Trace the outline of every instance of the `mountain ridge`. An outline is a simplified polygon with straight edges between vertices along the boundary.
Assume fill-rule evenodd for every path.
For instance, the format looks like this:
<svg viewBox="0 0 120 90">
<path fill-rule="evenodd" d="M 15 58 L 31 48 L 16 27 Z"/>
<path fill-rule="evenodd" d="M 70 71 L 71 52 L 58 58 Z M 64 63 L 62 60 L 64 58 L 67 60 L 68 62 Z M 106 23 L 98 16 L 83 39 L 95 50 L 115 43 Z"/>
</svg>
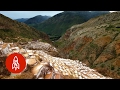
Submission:
<svg viewBox="0 0 120 90">
<path fill-rule="evenodd" d="M 85 11 L 65 11 L 61 13 L 59 13 L 57 14 L 47 20 L 46 20 L 43 22 L 39 24 L 34 25 L 32 26 L 38 30 L 41 30 L 50 36 L 51 40 L 53 40 L 53 41 L 58 39 L 59 38 L 65 33 L 67 29 L 71 27 L 71 26 L 76 24 L 80 24 L 87 21 L 89 19 L 93 17 L 108 13 L 111 13 L 108 11 L 91 11 L 93 12 Z"/>
<path fill-rule="evenodd" d="M 32 24 L 37 24 L 42 22 L 48 19 L 49 17 L 50 19 L 50 16 L 44 15 L 45 16 L 41 15 L 37 15 L 35 16 L 30 18 L 23 23 L 25 23 L 29 25 Z"/>
<path fill-rule="evenodd" d="M 19 22 L 24 22 L 30 18 L 19 18 L 17 19 L 13 19 Z"/>
</svg>

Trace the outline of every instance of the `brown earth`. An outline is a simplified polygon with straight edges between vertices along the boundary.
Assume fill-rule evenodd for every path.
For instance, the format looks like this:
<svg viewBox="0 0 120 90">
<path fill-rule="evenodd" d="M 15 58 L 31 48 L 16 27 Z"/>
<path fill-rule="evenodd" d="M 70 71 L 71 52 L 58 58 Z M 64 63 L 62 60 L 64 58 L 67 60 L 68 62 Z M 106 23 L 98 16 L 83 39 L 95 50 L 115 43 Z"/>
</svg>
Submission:
<svg viewBox="0 0 120 90">
<path fill-rule="evenodd" d="M 59 49 L 60 53 L 60 57 L 73 59 L 75 60 L 77 59 L 87 64 L 89 67 L 97 69 L 100 72 L 104 75 L 107 75 L 114 78 L 119 78 L 120 76 L 120 68 L 119 64 L 120 50 L 120 27 L 119 29 L 120 23 L 120 12 L 115 12 L 113 13 L 104 15 L 98 16 L 100 17 L 93 18 L 84 23 L 72 26 L 72 27 L 68 29 L 66 33 L 57 41 L 56 40 L 55 44 Z"/>
</svg>

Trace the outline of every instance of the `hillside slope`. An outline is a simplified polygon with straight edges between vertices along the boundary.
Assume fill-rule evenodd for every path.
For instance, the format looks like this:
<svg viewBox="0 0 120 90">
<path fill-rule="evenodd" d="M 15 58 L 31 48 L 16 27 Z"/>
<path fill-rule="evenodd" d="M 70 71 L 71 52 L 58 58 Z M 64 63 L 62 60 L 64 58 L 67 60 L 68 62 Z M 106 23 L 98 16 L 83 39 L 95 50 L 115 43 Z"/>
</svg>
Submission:
<svg viewBox="0 0 120 90">
<path fill-rule="evenodd" d="M 80 24 L 88 20 L 93 17 L 99 16 L 100 15 L 109 13 L 109 11 L 91 11 L 93 12 L 85 11 L 64 11 L 64 12 L 57 14 L 47 20 L 46 20 L 43 22 L 39 24 L 33 25 L 33 27 L 39 30 L 41 30 L 46 33 L 50 36 L 51 40 L 54 40 L 52 41 L 56 40 L 64 34 L 68 28 L 69 28 L 73 25 L 78 24 Z"/>
<path fill-rule="evenodd" d="M 55 43 L 56 46 L 60 49 L 61 53 L 60 52 L 61 57 L 68 58 L 76 60 L 77 59 L 87 64 L 87 66 L 88 66 L 97 70 L 102 74 L 108 76 L 115 78 L 120 78 L 120 12 L 116 12 L 108 14 L 99 16 L 100 17 L 93 18 L 86 22 L 81 24 L 75 25 L 68 29 L 66 33 L 57 41 Z"/>
<path fill-rule="evenodd" d="M 31 18 L 30 18 L 27 20 L 23 22 L 26 23 L 28 25 L 33 26 L 42 22 L 50 18 L 50 16 L 46 16 L 39 15 L 35 16 Z"/>
<path fill-rule="evenodd" d="M 5 42 L 12 42 L 23 41 L 36 40 L 41 39 L 46 41 L 50 41 L 48 35 L 42 32 L 37 30 L 34 28 L 28 26 L 27 24 L 21 23 L 15 20 L 13 20 L 1 14 L 0 15 L 0 38 Z"/>
</svg>

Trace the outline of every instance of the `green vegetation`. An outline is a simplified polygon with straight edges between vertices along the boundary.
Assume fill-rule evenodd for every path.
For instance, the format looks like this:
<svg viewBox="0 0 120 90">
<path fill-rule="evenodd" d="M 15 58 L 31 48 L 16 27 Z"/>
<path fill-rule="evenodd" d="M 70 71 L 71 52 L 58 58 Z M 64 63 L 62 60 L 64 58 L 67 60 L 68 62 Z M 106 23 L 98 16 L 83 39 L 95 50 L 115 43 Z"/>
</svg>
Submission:
<svg viewBox="0 0 120 90">
<path fill-rule="evenodd" d="M 104 68 L 105 66 L 104 62 L 103 64 L 102 62 L 101 67 Z"/>
<path fill-rule="evenodd" d="M 59 39 L 61 37 L 56 35 L 54 36 L 49 35 L 49 38 L 53 41 L 55 41 Z"/>
<path fill-rule="evenodd" d="M 115 26 L 110 24 L 108 27 L 107 26 L 105 30 L 114 30 Z"/>
<path fill-rule="evenodd" d="M 99 16 L 100 15 L 110 13 L 106 11 L 106 12 L 94 11 L 90 12 L 88 11 L 66 11 L 61 13 L 60 13 L 52 17 L 47 20 L 46 20 L 43 22 L 38 24 L 30 25 L 31 26 L 32 26 L 38 30 L 40 30 L 44 32 L 49 35 L 51 40 L 54 41 L 58 39 L 60 38 L 58 37 L 61 37 L 67 30 L 68 29 L 72 26 L 78 24 L 80 24 L 87 21 L 88 20 L 93 17 Z"/>
<path fill-rule="evenodd" d="M 108 27 L 107 26 L 105 30 L 109 31 L 108 30 L 116 31 L 120 32 L 120 27 L 115 26 L 117 27 L 114 26 L 116 25 L 111 25 L 111 23 Z"/>
<path fill-rule="evenodd" d="M 69 53 L 69 58 L 73 58 L 73 60 L 76 56 L 77 58 L 79 54 L 78 55 L 79 52 L 74 51 L 76 50 L 71 50 Z"/>
<path fill-rule="evenodd" d="M 91 49 L 92 48 L 95 49 L 99 46 L 98 45 L 93 43 L 92 41 L 90 44 Z"/>
</svg>

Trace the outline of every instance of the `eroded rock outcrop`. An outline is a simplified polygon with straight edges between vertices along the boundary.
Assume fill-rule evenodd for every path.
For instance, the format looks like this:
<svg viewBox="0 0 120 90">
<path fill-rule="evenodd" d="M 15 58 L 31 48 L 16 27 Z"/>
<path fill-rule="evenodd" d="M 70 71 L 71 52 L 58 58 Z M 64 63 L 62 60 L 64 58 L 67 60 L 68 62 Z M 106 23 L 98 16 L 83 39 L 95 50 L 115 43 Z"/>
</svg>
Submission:
<svg viewBox="0 0 120 90">
<path fill-rule="evenodd" d="M 32 42 L 31 42 L 25 46 L 26 49 L 35 50 L 41 50 L 53 56 L 58 56 L 58 52 L 56 48 L 50 44 L 45 42 L 41 42 L 37 41 L 38 42 L 34 41 Z"/>
</svg>

